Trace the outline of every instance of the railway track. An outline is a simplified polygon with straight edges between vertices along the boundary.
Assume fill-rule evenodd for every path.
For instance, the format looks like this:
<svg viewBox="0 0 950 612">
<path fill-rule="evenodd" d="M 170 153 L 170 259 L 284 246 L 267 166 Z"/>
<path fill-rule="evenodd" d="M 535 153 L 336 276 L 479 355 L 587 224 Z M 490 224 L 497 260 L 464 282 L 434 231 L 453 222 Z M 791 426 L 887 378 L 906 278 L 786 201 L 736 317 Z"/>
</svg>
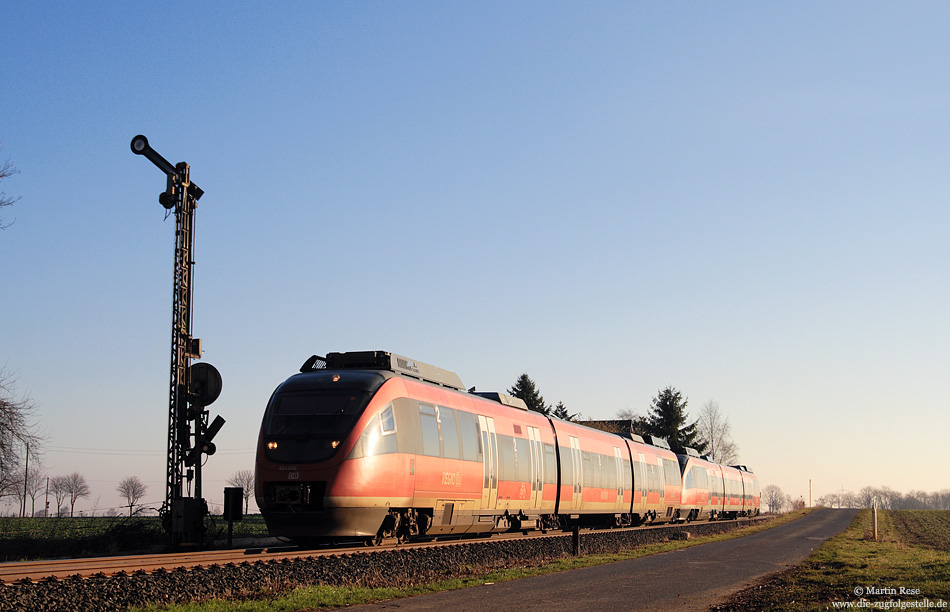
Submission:
<svg viewBox="0 0 950 612">
<path fill-rule="evenodd" d="M 545 534 L 540 532 L 495 534 L 490 538 L 450 538 L 404 544 L 386 543 L 380 546 L 370 547 L 359 545 L 312 549 L 301 549 L 287 545 L 230 550 L 219 550 L 103 557 L 47 560 L 0 563 L 0 582 L 7 584 L 25 580 L 37 582 L 49 579 L 84 578 L 100 575 L 111 576 L 195 568 L 298 558 L 359 553 L 399 548 L 409 548 L 455 544 L 461 542 L 495 541 L 516 538 L 535 538 L 565 535 L 566 532 L 557 531 Z M 629 528 L 635 530 L 647 530 L 670 529 L 670 525 L 660 525 Z M 622 529 L 612 529 L 613 533 L 626 531 Z M 696 522 L 692 525 L 702 525 L 706 522 Z"/>
</svg>

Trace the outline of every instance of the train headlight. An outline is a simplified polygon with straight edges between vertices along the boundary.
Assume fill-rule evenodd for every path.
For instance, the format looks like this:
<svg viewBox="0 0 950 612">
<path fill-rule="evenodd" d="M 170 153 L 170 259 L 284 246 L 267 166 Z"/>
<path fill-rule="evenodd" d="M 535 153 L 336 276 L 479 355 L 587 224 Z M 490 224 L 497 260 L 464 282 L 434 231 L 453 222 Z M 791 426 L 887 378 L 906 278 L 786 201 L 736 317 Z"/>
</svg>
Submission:
<svg viewBox="0 0 950 612">
<path fill-rule="evenodd" d="M 271 441 L 267 443 L 267 448 L 270 450 L 274 450 L 278 448 L 278 445 L 276 441 Z"/>
</svg>

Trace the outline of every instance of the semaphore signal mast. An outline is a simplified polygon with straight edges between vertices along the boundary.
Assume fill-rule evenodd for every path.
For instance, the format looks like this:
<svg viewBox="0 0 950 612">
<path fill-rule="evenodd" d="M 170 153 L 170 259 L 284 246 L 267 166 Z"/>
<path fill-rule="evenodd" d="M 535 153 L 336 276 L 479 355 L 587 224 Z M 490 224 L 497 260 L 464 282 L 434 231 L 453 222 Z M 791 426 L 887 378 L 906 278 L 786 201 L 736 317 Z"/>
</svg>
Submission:
<svg viewBox="0 0 950 612">
<path fill-rule="evenodd" d="M 202 455 L 212 455 L 216 451 L 212 440 L 226 421 L 218 415 L 209 425 L 209 414 L 204 408 L 216 400 L 221 390 L 221 376 L 214 367 L 205 363 L 190 364 L 192 359 L 201 359 L 201 340 L 191 336 L 194 218 L 197 202 L 204 193 L 190 178 L 190 167 L 185 161 L 174 166 L 149 146 L 146 136 L 139 135 L 131 140 L 131 152 L 144 156 L 167 175 L 166 191 L 160 194 L 159 202 L 168 211 L 175 210 L 176 236 L 173 305 L 166 495 L 160 514 L 174 546 L 201 546 L 204 533 L 204 518 L 208 511 L 201 489 Z M 185 480 L 189 487 L 194 480 L 194 493 L 184 491 Z"/>
</svg>

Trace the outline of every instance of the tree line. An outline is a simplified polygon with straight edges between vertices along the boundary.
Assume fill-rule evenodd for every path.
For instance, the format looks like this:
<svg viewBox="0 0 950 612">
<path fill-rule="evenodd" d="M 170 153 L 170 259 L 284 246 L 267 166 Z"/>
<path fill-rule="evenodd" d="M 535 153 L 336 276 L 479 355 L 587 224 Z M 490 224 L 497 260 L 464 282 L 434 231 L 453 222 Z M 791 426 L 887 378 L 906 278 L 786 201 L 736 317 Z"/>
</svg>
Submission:
<svg viewBox="0 0 950 612">
<path fill-rule="evenodd" d="M 873 508 L 899 510 L 950 510 L 950 489 L 945 489 L 937 492 L 911 491 L 905 494 L 894 490 L 887 486 L 881 487 L 866 486 L 856 493 L 852 491 L 842 491 L 824 495 L 815 500 L 815 505 L 822 507 L 837 508 Z M 762 489 L 762 505 L 764 512 L 779 513 L 805 507 L 804 499 L 794 500 L 775 485 L 768 485 Z"/>
<path fill-rule="evenodd" d="M 18 511 L 19 516 L 41 516 L 74 517 L 76 501 L 90 496 L 91 491 L 84 476 L 76 472 L 63 476 L 47 476 L 40 467 L 28 469 L 28 478 L 24 487 L 22 474 L 19 479 L 13 478 L 13 485 L 4 496 L 14 497 L 19 502 Z M 117 484 L 115 489 L 123 501 L 122 508 L 128 508 L 129 518 L 148 509 L 140 503 L 148 491 L 148 486 L 137 476 L 133 475 L 124 478 Z M 254 470 L 237 470 L 227 481 L 227 486 L 243 488 L 244 513 L 248 512 L 249 500 L 254 494 Z M 36 499 L 52 498 L 56 509 L 50 514 L 50 501 L 43 502 L 40 511 L 36 511 Z M 29 499 L 29 511 L 25 501 Z"/>
<path fill-rule="evenodd" d="M 911 491 L 905 494 L 894 490 L 887 486 L 881 487 L 866 486 L 857 492 L 847 491 L 824 495 L 817 500 L 817 505 L 838 508 L 866 508 L 875 507 L 883 509 L 902 510 L 950 510 L 950 489 L 945 489 L 937 492 Z"/>
</svg>

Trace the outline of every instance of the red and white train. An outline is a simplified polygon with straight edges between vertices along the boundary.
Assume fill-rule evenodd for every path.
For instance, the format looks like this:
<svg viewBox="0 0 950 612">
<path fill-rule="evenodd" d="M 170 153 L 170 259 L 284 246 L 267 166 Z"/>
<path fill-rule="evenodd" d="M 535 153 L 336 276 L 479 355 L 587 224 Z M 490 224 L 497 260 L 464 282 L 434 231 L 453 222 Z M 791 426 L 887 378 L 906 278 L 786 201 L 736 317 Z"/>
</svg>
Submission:
<svg viewBox="0 0 950 612">
<path fill-rule="evenodd" d="M 758 478 L 743 467 L 718 465 L 693 452 L 677 456 L 662 439 L 646 442 L 638 435 L 621 436 L 529 411 L 522 400 L 498 393 L 466 392 L 457 374 L 383 351 L 330 353 L 325 359 L 315 356 L 274 391 L 263 417 L 256 462 L 256 499 L 271 534 L 305 542 L 359 538 L 368 542 L 419 535 L 469 534 L 582 526 L 630 526 L 645 522 L 725 518 L 756 515 L 760 504 Z"/>
</svg>

